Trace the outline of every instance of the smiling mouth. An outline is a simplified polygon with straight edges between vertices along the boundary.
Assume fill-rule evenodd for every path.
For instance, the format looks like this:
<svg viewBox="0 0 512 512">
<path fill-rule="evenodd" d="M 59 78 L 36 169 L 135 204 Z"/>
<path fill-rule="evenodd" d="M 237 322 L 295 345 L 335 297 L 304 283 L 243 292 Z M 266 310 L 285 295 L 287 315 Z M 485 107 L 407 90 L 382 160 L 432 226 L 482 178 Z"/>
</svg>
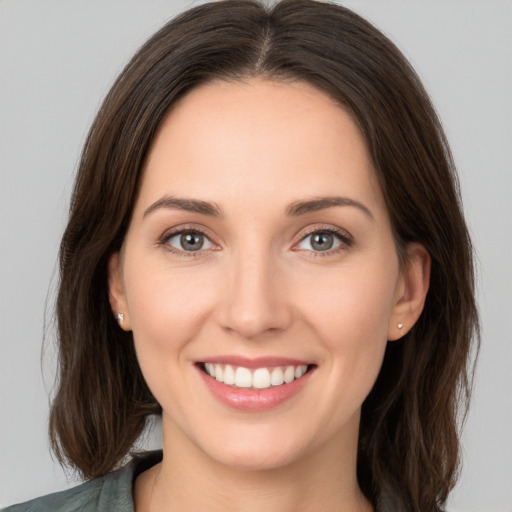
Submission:
<svg viewBox="0 0 512 512">
<path fill-rule="evenodd" d="M 199 363 L 199 368 L 205 373 L 218 381 L 234 388 L 261 390 L 283 386 L 301 378 L 307 373 L 313 370 L 316 366 L 311 364 L 293 365 L 270 367 L 264 367 L 252 369 L 226 364 L 216 364 L 207 362 L 205 363 Z"/>
</svg>

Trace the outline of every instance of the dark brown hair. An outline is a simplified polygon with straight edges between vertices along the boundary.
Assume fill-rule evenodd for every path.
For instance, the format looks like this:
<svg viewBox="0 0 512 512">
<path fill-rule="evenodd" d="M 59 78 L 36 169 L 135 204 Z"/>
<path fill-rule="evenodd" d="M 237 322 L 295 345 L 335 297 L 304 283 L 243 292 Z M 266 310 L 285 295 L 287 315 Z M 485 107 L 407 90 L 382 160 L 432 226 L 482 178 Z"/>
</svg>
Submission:
<svg viewBox="0 0 512 512">
<path fill-rule="evenodd" d="M 472 248 L 461 210 L 455 167 L 440 123 L 419 78 L 396 47 L 367 21 L 342 6 L 308 0 L 285 0 L 269 7 L 252 0 L 228 0 L 197 6 L 169 22 L 140 49 L 117 79 L 98 113 L 85 144 L 71 202 L 69 223 L 62 239 L 60 255 L 60 285 L 57 304 L 60 355 L 59 382 L 50 417 L 50 440 L 59 460 L 78 469 L 86 479 L 105 474 L 121 462 L 143 430 L 149 415 L 162 412 L 144 381 L 136 359 L 132 335 L 118 328 L 109 304 L 107 276 L 108 256 L 120 249 L 128 226 L 148 149 L 159 124 L 177 100 L 197 85 L 216 79 L 239 80 L 254 76 L 280 81 L 305 80 L 333 98 L 352 114 L 365 138 L 387 203 L 399 254 L 409 242 L 420 242 L 432 258 L 431 284 L 422 316 L 401 341 L 389 343 L 378 380 L 362 407 L 357 476 L 362 490 L 374 504 L 385 501 L 396 511 L 440 511 L 455 481 L 459 464 L 458 418 L 466 409 L 470 388 L 472 342 L 478 348 L 478 322 L 475 304 Z"/>
</svg>

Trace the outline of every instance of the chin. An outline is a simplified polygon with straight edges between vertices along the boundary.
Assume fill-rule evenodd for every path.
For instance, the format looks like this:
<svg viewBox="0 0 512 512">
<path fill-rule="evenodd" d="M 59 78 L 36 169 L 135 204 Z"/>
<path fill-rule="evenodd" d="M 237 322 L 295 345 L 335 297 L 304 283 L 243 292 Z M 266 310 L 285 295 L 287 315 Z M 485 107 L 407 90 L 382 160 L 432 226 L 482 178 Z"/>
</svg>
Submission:
<svg viewBox="0 0 512 512">
<path fill-rule="evenodd" d="M 301 458 L 300 455 L 293 451 L 255 449 L 255 447 L 251 447 L 241 450 L 233 450 L 229 449 L 220 453 L 212 454 L 212 457 L 220 464 L 233 469 L 245 471 L 266 471 L 277 470 L 288 466 Z"/>
<path fill-rule="evenodd" d="M 316 449 L 309 439 L 303 439 L 299 436 L 290 437 L 289 429 L 284 433 L 268 430 L 262 425 L 257 432 L 247 432 L 236 435 L 232 432 L 213 443 L 199 447 L 211 458 L 226 467 L 247 471 L 263 471 L 280 469 L 304 458 L 308 452 Z"/>
</svg>

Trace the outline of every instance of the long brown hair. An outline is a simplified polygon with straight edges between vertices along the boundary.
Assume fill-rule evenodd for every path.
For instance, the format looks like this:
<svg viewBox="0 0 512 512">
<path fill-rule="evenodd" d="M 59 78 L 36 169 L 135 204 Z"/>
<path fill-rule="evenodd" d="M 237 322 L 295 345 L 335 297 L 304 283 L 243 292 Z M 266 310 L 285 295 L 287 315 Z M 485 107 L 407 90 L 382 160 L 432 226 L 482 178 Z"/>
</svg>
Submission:
<svg viewBox="0 0 512 512">
<path fill-rule="evenodd" d="M 103 475 L 122 461 L 145 426 L 148 415 L 162 412 L 144 381 L 136 359 L 132 336 L 117 327 L 108 299 L 107 264 L 110 255 L 120 249 L 128 226 L 148 149 L 159 124 L 177 99 L 198 85 L 214 79 L 237 80 L 255 76 L 276 80 L 305 80 L 332 97 L 353 115 L 365 139 L 387 204 L 399 253 L 409 242 L 420 242 L 432 258 L 431 284 L 422 316 L 401 341 L 389 343 L 377 382 L 363 405 L 358 456 L 359 486 L 374 505 L 386 502 L 395 510 L 440 511 L 456 479 L 459 461 L 458 418 L 466 410 L 470 389 L 472 347 L 478 348 L 478 320 L 474 297 L 473 252 L 461 208 L 457 179 L 450 151 L 439 120 L 417 75 L 397 48 L 372 25 L 353 12 L 338 5 L 310 0 L 284 0 L 269 8 L 254 0 L 226 0 L 197 6 L 169 22 L 140 49 L 117 79 L 98 113 L 85 144 L 71 202 L 69 223 L 63 236 L 60 253 L 60 284 L 57 306 L 60 355 L 59 382 L 50 417 L 50 439 L 60 461 L 77 468 L 86 479 Z"/>
</svg>

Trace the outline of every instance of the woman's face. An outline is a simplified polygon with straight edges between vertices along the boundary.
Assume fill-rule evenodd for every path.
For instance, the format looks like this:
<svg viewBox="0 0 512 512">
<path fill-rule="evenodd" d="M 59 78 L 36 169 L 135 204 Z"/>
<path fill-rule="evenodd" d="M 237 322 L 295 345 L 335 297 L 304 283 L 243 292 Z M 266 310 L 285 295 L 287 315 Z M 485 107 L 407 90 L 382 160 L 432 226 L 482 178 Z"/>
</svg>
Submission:
<svg viewBox="0 0 512 512">
<path fill-rule="evenodd" d="M 248 468 L 280 467 L 324 449 L 354 457 L 361 405 L 378 375 L 387 341 L 401 336 L 397 323 L 407 323 L 408 282 L 399 266 L 387 210 L 363 139 L 351 116 L 320 91 L 305 83 L 277 83 L 255 79 L 242 83 L 214 82 L 195 89 L 176 104 L 159 129 L 150 150 L 134 212 L 121 253 L 112 258 L 110 266 L 110 292 L 114 310 L 125 314 L 124 328 L 133 330 L 138 360 L 147 383 L 163 409 L 164 443 L 198 457 L 205 456 L 232 466 Z"/>
</svg>

